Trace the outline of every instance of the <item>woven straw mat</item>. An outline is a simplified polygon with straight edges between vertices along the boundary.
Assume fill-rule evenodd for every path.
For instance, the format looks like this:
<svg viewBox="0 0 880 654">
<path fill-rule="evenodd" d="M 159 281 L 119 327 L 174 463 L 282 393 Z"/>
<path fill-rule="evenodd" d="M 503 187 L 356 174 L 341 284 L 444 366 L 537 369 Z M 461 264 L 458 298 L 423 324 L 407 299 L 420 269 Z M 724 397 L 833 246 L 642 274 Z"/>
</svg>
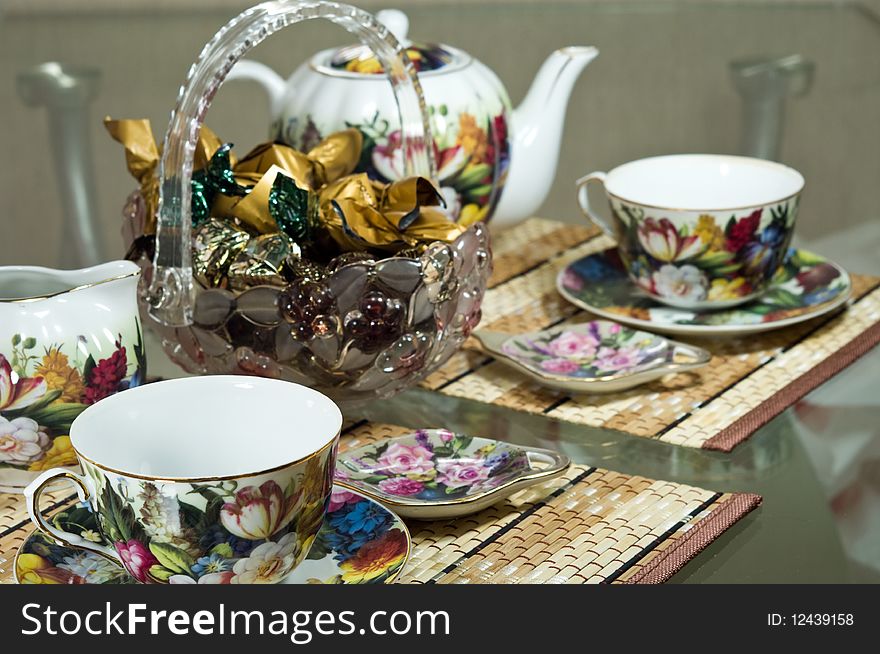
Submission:
<svg viewBox="0 0 880 654">
<path fill-rule="evenodd" d="M 441 369 L 426 379 L 421 387 L 440 393 L 554 418 L 566 422 L 597 427 L 683 446 L 729 452 L 776 415 L 880 342 L 880 279 L 853 274 L 853 297 L 848 310 L 793 326 L 740 339 L 700 339 L 693 342 L 712 351 L 712 364 L 700 370 L 669 376 L 655 382 L 613 394 L 586 394 L 573 397 L 562 391 L 546 389 L 480 351 L 473 339 Z M 593 229 L 535 218 L 496 235 L 493 241 L 495 271 L 484 301 L 481 328 L 513 334 L 541 329 L 552 325 L 590 320 L 594 317 L 570 304 L 557 293 L 554 280 L 561 269 L 577 259 L 613 246 L 613 242 Z"/>
<path fill-rule="evenodd" d="M 522 491 L 478 513 L 456 519 L 436 521 L 408 521 L 413 543 L 411 558 L 398 582 L 407 583 L 662 583 L 670 577 L 723 532 L 761 502 L 757 495 L 721 493 L 671 482 L 648 479 L 585 466 L 572 466 L 565 476 Z M 0 583 L 13 583 L 13 557 L 23 541 L 32 531 L 21 495 L 0 494 Z M 346 430 L 341 441 L 342 450 L 407 432 L 405 427 L 359 422 Z M 76 498 L 64 489 L 46 495 L 47 514 L 69 505 Z"/>
</svg>

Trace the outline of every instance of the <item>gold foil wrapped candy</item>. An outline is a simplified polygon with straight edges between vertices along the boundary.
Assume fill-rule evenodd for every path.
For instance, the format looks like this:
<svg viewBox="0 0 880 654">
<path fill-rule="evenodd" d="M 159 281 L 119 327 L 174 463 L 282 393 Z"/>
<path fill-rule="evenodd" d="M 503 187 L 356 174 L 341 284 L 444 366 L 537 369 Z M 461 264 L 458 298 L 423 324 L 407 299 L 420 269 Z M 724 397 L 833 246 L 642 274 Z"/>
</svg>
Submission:
<svg viewBox="0 0 880 654">
<path fill-rule="evenodd" d="M 286 145 L 274 143 L 264 143 L 255 148 L 233 166 L 234 178 L 241 184 L 252 188 L 245 197 L 217 195 L 213 207 L 213 215 L 235 218 L 260 233 L 282 230 L 295 239 L 301 230 L 296 228 L 288 230 L 289 225 L 279 224 L 273 215 L 271 198 L 284 181 L 277 176 L 284 175 L 293 180 L 294 185 L 306 193 L 315 191 L 326 183 L 329 175 L 349 174 L 357 164 L 363 137 L 358 130 L 350 129 L 332 135 L 306 154 L 300 152 Z"/>
<path fill-rule="evenodd" d="M 284 271 L 291 261 L 299 260 L 301 254 L 299 246 L 283 233 L 273 233 L 251 238 L 229 267 L 227 275 L 229 288 L 236 291 L 241 291 L 251 286 L 260 285 L 285 286 L 287 282 L 284 275 Z"/>
<path fill-rule="evenodd" d="M 157 171 L 161 153 L 152 133 L 150 121 L 145 119 L 114 120 L 107 116 L 104 120 L 105 127 L 113 138 L 125 147 L 126 162 L 129 172 L 139 182 L 141 195 L 146 207 L 146 216 L 143 233 L 147 235 L 155 234 L 158 199 L 158 184 Z M 222 144 L 218 137 L 206 126 L 202 126 L 194 156 L 194 170 L 200 170 L 207 166 L 210 159 Z"/>
<path fill-rule="evenodd" d="M 365 173 L 345 177 L 329 184 L 320 191 L 320 222 L 343 251 L 378 249 L 395 252 L 401 249 L 435 241 L 451 242 L 466 230 L 453 222 L 438 208 L 442 201 L 440 194 L 428 179 L 414 177 L 388 184 L 371 180 Z"/>
<path fill-rule="evenodd" d="M 277 166 L 288 173 L 302 188 L 316 190 L 328 183 L 350 174 L 356 167 L 361 154 L 363 139 L 361 132 L 353 127 L 330 135 L 305 154 L 287 145 L 270 142 L 264 143 L 254 148 L 233 167 L 237 176 L 242 182 L 248 180 L 255 185 L 272 166 Z"/>
<path fill-rule="evenodd" d="M 240 255 L 251 259 L 236 261 L 235 285 L 246 284 L 252 269 L 254 278 L 281 274 L 277 257 L 258 270 L 254 267 L 255 259 L 281 253 L 278 244 L 287 242 L 277 236 L 282 233 L 301 246 L 332 241 L 341 252 L 360 251 L 394 254 L 402 250 L 419 251 L 432 241 L 452 242 L 466 230 L 450 220 L 442 210 L 442 196 L 429 180 L 415 177 L 387 184 L 370 179 L 366 174 L 351 174 L 362 156 L 363 136 L 356 128 L 333 133 L 305 154 L 279 142 L 260 144 L 239 161 L 208 128 L 203 125 L 194 161 L 193 186 L 194 245 L 200 280 L 211 286 L 225 285 L 229 267 Z M 160 154 L 147 120 L 106 120 L 105 124 L 111 135 L 125 146 L 127 167 L 138 181 L 147 209 L 146 234 L 155 234 L 158 185 L 155 177 Z M 242 237 L 237 225 L 256 235 L 276 235 L 252 246 L 253 256 L 242 254 Z M 222 252 L 209 252 L 210 248 L 226 249 Z"/>
<path fill-rule="evenodd" d="M 192 265 L 194 278 L 205 287 L 221 287 L 226 288 L 228 284 L 227 275 L 229 268 L 252 239 L 249 233 L 225 221 L 212 218 L 198 226 L 193 233 Z"/>
</svg>

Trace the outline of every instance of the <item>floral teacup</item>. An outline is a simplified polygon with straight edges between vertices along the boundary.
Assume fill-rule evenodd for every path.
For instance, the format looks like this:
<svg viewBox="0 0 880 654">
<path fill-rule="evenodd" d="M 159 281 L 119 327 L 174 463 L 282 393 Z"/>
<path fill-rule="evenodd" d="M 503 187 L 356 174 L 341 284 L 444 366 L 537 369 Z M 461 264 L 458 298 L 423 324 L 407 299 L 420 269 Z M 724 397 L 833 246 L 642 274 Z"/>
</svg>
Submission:
<svg viewBox="0 0 880 654">
<path fill-rule="evenodd" d="M 606 173 L 596 171 L 577 180 L 578 201 L 584 214 L 617 241 L 619 253 L 632 281 L 647 294 L 668 305 L 688 309 L 708 309 L 728 307 L 751 300 L 766 291 L 788 251 L 804 181 L 800 173 L 784 165 L 769 161 L 738 156 L 689 154 L 653 157 L 624 164 Z M 610 226 L 588 206 L 587 183 L 594 180 L 603 182 L 614 218 Z"/>
<path fill-rule="evenodd" d="M 120 563 L 140 583 L 278 583 L 305 558 L 322 524 L 330 494 L 342 417 L 337 405 L 313 389 L 278 380 L 232 376 L 214 376 L 179 379 L 149 384 L 105 399 L 81 412 L 71 427 L 71 442 L 85 475 L 57 468 L 45 472 L 24 489 L 31 518 L 41 529 L 64 544 L 89 549 Z M 79 531 L 62 530 L 39 513 L 40 495 L 47 485 L 59 479 L 71 481 L 96 515 L 100 534 L 85 528 Z"/>
</svg>

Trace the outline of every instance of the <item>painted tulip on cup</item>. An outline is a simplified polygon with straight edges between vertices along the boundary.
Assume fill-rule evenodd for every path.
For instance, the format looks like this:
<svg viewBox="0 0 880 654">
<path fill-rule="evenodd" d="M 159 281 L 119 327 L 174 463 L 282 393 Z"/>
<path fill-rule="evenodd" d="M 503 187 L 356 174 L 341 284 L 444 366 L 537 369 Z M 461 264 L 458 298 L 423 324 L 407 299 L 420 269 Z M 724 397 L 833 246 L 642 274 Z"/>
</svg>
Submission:
<svg viewBox="0 0 880 654">
<path fill-rule="evenodd" d="M 158 382 L 112 396 L 84 410 L 74 421 L 70 431 L 71 445 L 85 475 L 57 468 L 44 472 L 25 489 L 30 517 L 42 530 L 64 544 L 96 552 L 121 564 L 137 582 L 179 584 L 280 583 L 305 557 L 322 524 L 330 495 L 342 414 L 331 400 L 314 390 L 284 381 L 236 376 L 210 376 Z M 43 519 L 39 509 L 40 494 L 47 485 L 61 478 L 71 482 L 96 514 L 103 538 L 110 546 L 96 543 L 96 534 L 65 532 Z M 286 418 L 291 412 L 298 417 L 294 425 Z M 199 409 L 211 405 L 229 410 Z M 17 430 L 26 430 L 31 425 L 16 425 Z"/>
<path fill-rule="evenodd" d="M 804 179 L 797 171 L 781 164 L 753 158 L 719 155 L 673 155 L 648 158 L 621 165 L 608 173 L 594 172 L 577 180 L 578 201 L 584 214 L 617 241 L 620 255 L 632 281 L 643 291 L 664 304 L 687 309 L 713 309 L 737 305 L 756 298 L 767 289 L 784 260 L 791 239 Z M 602 181 L 614 216 L 610 226 L 590 208 L 587 193 L 588 181 Z"/>
</svg>

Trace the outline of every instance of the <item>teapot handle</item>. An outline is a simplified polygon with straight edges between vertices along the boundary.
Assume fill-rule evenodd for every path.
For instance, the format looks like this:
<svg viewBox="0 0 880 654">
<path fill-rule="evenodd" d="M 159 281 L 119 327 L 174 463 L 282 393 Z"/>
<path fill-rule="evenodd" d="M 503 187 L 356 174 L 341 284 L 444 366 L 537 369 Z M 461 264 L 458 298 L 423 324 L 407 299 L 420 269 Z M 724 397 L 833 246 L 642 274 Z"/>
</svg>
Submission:
<svg viewBox="0 0 880 654">
<path fill-rule="evenodd" d="M 247 9 L 220 29 L 205 46 L 182 86 L 164 138 L 163 153 L 158 172 L 159 194 L 155 258 L 148 284 L 142 291 L 150 316 L 160 323 L 171 326 L 191 325 L 195 291 L 191 263 L 191 180 L 194 152 L 202 123 L 213 98 L 235 63 L 267 37 L 285 27 L 312 19 L 323 18 L 343 27 L 373 51 L 385 70 L 394 92 L 399 113 L 406 176 L 419 175 L 435 180 L 436 172 L 431 133 L 423 95 L 415 70 L 404 49 L 390 31 L 372 15 L 353 6 L 321 0 L 272 0 Z"/>
</svg>

